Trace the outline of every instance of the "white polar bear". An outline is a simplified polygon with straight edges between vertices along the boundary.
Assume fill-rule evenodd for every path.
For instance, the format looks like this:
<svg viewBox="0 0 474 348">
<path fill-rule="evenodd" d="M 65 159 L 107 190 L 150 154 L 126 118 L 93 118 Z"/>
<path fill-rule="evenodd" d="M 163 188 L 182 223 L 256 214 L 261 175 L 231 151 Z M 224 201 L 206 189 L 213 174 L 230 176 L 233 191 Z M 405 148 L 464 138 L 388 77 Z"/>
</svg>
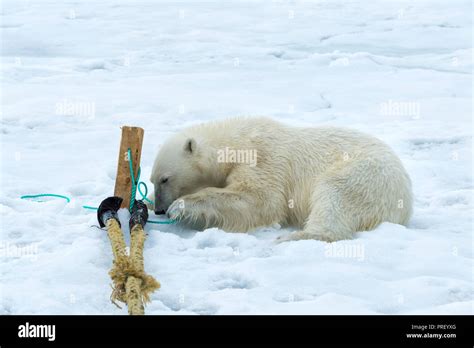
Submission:
<svg viewBox="0 0 474 348">
<path fill-rule="evenodd" d="M 412 212 L 412 196 L 410 179 L 398 157 L 387 145 L 375 138 L 353 130 L 333 127 L 304 128 L 287 126 L 267 118 L 234 118 L 190 127 L 167 141 L 160 150 L 155 161 L 150 179 L 155 188 L 155 210 L 157 214 L 166 212 L 170 218 L 184 221 L 196 228 L 218 227 L 227 231 L 245 232 L 258 227 L 277 223 L 283 226 L 296 226 L 300 229 L 282 240 L 316 239 L 329 242 L 351 238 L 354 232 L 373 229 L 384 221 L 407 225 Z"/>
</svg>

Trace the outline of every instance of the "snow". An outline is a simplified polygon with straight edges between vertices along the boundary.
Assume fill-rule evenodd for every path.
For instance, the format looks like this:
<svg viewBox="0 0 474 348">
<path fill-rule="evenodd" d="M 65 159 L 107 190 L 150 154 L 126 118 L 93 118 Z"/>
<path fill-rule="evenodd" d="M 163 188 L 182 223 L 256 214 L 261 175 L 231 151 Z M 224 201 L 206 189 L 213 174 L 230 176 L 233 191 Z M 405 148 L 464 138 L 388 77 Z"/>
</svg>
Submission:
<svg viewBox="0 0 474 348">
<path fill-rule="evenodd" d="M 147 182 L 155 154 L 166 138 L 190 124 L 239 115 L 266 115 L 296 126 L 330 125 L 354 127 L 383 139 L 398 153 L 411 176 L 415 195 L 415 213 L 408 227 L 385 223 L 373 231 L 357 233 L 354 239 L 330 244 L 314 240 L 274 244 L 275 238 L 292 230 L 272 226 L 247 234 L 231 234 L 214 228 L 199 233 L 177 225 L 147 225 L 145 267 L 162 285 L 145 310 L 149 314 L 473 314 L 472 163 L 472 9 L 470 0 L 330 1 L 119 1 L 2 1 L 2 68 L 1 163 L 0 314 L 127 314 L 109 302 L 112 253 L 105 231 L 98 229 L 95 213 L 82 208 L 83 204 L 96 206 L 113 192 L 121 124 L 145 127 L 141 178 Z M 19 199 L 20 195 L 49 192 L 69 195 L 72 203 L 55 198 L 41 203 Z M 121 211 L 122 225 L 127 225 L 127 211 Z"/>
</svg>

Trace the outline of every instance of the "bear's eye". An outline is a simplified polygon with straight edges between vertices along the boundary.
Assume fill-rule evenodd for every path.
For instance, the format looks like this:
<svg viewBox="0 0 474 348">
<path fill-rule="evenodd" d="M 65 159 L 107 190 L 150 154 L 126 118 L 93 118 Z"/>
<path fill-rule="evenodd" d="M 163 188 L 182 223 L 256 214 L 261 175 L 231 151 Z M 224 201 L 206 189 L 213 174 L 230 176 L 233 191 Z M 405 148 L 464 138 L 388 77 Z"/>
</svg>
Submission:
<svg viewBox="0 0 474 348">
<path fill-rule="evenodd" d="M 160 181 L 161 184 L 166 184 L 164 183 L 168 182 L 168 178 L 162 178 Z"/>
</svg>

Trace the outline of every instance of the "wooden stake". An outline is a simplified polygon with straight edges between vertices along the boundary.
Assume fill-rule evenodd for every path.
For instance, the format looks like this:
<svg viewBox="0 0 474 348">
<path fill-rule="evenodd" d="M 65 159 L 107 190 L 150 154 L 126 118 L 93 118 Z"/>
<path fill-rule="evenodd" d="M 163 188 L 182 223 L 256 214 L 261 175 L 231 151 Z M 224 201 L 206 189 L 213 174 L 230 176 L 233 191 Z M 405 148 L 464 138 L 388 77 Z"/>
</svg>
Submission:
<svg viewBox="0 0 474 348">
<path fill-rule="evenodd" d="M 135 127 L 123 126 L 118 161 L 117 174 L 115 183 L 114 196 L 118 196 L 123 198 L 121 208 L 129 208 L 132 183 L 130 175 L 128 154 L 128 150 L 130 147 L 132 157 L 134 174 L 136 179 L 138 173 L 138 169 L 140 166 L 141 153 L 144 134 L 144 130 L 139 127 Z"/>
</svg>

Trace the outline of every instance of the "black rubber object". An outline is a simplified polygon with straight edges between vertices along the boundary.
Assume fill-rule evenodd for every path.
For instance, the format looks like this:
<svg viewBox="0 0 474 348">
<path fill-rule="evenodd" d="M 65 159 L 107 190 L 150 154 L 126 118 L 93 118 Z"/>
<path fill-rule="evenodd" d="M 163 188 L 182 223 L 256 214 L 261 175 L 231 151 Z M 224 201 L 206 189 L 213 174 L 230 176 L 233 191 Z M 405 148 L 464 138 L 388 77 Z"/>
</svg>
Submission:
<svg viewBox="0 0 474 348">
<path fill-rule="evenodd" d="M 141 200 L 135 200 L 131 213 L 131 217 L 129 222 L 130 232 L 134 226 L 138 224 L 139 224 L 143 227 L 144 227 L 148 219 L 148 209 L 145 203 Z"/>
<path fill-rule="evenodd" d="M 118 218 L 117 211 L 119 210 L 123 200 L 121 197 L 116 196 L 112 196 L 107 198 L 101 202 L 97 212 L 97 217 L 99 224 L 102 228 L 105 227 L 107 220 L 112 219 L 110 218 L 116 219 L 120 227 L 120 223 Z"/>
</svg>

